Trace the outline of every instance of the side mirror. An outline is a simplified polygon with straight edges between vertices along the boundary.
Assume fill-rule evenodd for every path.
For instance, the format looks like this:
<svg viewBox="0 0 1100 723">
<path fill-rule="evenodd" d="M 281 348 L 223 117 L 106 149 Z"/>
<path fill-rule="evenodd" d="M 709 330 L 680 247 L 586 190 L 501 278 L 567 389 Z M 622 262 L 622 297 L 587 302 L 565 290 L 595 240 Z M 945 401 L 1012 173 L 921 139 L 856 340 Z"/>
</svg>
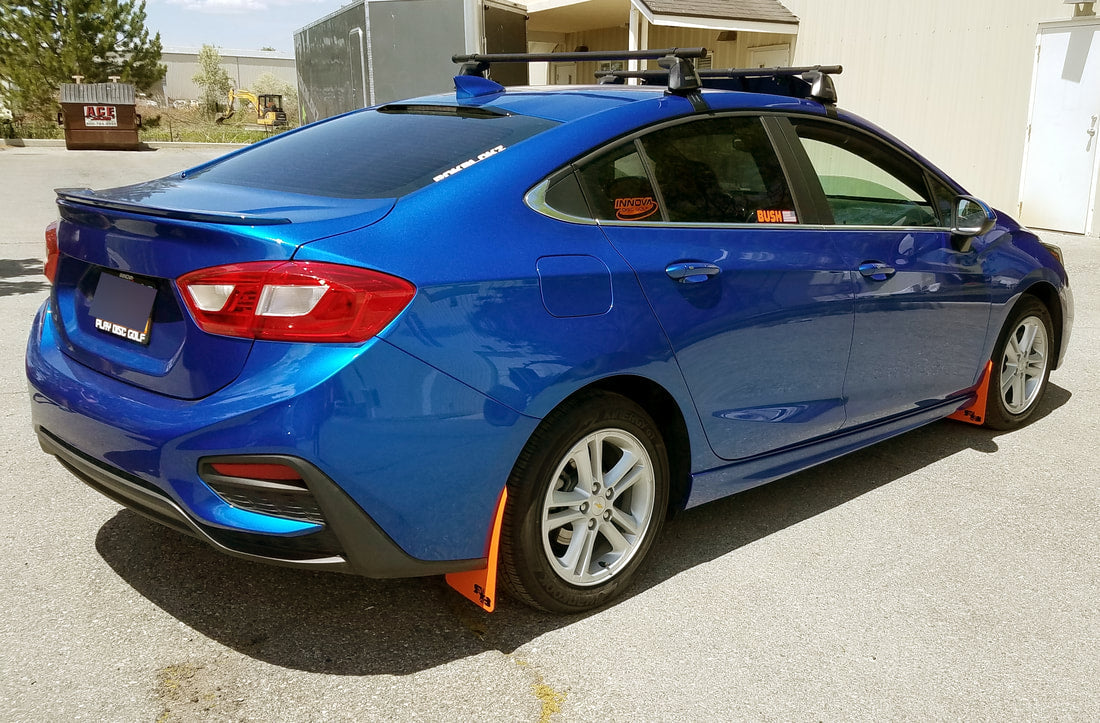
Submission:
<svg viewBox="0 0 1100 723">
<path fill-rule="evenodd" d="M 995 212 L 986 204 L 980 200 L 971 196 L 961 195 L 956 197 L 954 206 L 951 232 L 954 245 L 961 252 L 969 251 L 972 238 L 986 233 L 992 229 L 997 219 Z"/>
</svg>

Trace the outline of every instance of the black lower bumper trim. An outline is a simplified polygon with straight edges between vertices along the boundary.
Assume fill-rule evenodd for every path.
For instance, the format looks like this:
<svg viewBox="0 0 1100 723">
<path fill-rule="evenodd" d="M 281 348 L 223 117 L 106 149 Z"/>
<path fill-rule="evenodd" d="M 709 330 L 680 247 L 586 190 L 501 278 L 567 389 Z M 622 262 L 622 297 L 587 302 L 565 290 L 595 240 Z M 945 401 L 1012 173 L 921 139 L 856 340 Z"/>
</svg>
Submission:
<svg viewBox="0 0 1100 723">
<path fill-rule="evenodd" d="M 378 578 L 394 578 L 436 575 L 485 567 L 486 559 L 434 561 L 420 560 L 405 553 L 349 496 L 324 474 L 300 458 L 277 455 L 249 455 L 251 459 L 276 462 L 294 467 L 301 472 L 328 523 L 320 534 L 327 538 L 335 537 L 342 554 L 320 556 L 308 553 L 309 547 L 300 545 L 292 552 L 287 549 L 286 538 L 249 533 L 239 533 L 203 525 L 192 518 L 162 490 L 140 478 L 105 464 L 78 450 L 40 426 L 37 437 L 43 450 L 53 455 L 77 477 L 97 491 L 118 503 L 156 522 L 204 541 L 220 551 L 243 558 L 275 564 L 316 570 L 323 569 Z M 337 546 L 324 545 L 325 550 Z"/>
</svg>

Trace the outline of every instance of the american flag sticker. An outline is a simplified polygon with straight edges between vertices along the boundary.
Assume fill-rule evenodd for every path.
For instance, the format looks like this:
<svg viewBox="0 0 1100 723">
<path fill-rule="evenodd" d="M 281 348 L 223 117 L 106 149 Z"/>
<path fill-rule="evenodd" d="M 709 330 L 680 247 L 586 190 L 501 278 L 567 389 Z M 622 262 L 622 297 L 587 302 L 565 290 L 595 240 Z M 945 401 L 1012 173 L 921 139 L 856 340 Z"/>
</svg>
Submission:
<svg viewBox="0 0 1100 723">
<path fill-rule="evenodd" d="M 758 223 L 796 223 L 798 222 L 796 213 L 792 210 L 758 210 L 756 213 Z"/>
</svg>

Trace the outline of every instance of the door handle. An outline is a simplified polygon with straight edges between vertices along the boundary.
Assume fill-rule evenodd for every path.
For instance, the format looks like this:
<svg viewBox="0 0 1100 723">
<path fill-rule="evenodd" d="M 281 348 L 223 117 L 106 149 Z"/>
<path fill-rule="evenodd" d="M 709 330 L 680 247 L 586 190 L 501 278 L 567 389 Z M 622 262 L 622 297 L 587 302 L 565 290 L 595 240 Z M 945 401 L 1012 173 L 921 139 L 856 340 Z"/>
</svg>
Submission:
<svg viewBox="0 0 1100 723">
<path fill-rule="evenodd" d="M 897 272 L 894 268 L 886 264 L 879 262 L 868 261 L 863 263 L 859 266 L 859 271 L 861 275 L 875 281 L 885 281 Z"/>
<path fill-rule="evenodd" d="M 720 273 L 721 269 L 716 265 L 704 262 L 693 261 L 673 263 L 666 267 L 666 274 L 675 281 L 682 283 L 696 283 L 704 281 Z"/>
</svg>

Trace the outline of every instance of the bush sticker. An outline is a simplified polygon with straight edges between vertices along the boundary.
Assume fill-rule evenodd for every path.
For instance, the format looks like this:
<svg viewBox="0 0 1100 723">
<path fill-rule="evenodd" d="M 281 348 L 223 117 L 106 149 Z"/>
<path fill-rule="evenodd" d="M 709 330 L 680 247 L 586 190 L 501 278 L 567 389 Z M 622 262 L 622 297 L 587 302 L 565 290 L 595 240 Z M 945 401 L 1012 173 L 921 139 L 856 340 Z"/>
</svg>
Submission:
<svg viewBox="0 0 1100 723">
<path fill-rule="evenodd" d="M 756 219 L 758 223 L 798 223 L 797 214 L 792 210 L 756 210 Z"/>
</svg>

